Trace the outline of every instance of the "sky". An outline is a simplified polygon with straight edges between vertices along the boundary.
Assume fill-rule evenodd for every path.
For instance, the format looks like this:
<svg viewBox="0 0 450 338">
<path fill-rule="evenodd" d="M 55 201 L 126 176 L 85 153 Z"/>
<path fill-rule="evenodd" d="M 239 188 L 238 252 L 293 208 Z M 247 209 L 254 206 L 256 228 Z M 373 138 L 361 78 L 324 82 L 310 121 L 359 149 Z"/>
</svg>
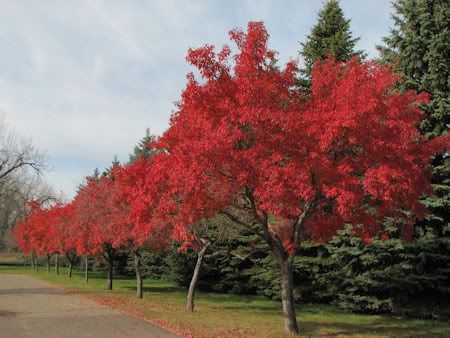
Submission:
<svg viewBox="0 0 450 338">
<path fill-rule="evenodd" d="M 305 40 L 315 22 L 323 2 L 319 0 L 228 0 L 100 1 L 87 0 L 71 1 L 16 1 L 0 0 L 0 43 L 2 50 L 0 54 L 0 114 L 4 115 L 8 124 L 18 135 L 32 139 L 32 143 L 47 154 L 51 170 L 45 177 L 57 192 L 62 192 L 69 198 L 73 196 L 77 185 L 96 168 L 103 169 L 109 165 L 116 154 L 121 161 L 126 161 L 129 154 L 148 128 L 155 134 L 160 134 L 168 127 L 170 115 L 186 83 L 186 74 L 193 69 L 184 61 L 188 47 L 199 47 L 206 43 L 221 46 L 229 43 L 228 31 L 236 27 L 244 29 L 249 21 L 263 21 L 270 34 L 269 47 L 279 52 L 278 59 L 282 63 L 299 57 L 299 43 Z M 366 50 L 370 58 L 378 56 L 375 47 L 389 32 L 391 8 L 390 0 L 341 0 L 341 5 L 347 18 L 351 19 L 353 35 L 361 38 L 356 48 Z"/>
</svg>

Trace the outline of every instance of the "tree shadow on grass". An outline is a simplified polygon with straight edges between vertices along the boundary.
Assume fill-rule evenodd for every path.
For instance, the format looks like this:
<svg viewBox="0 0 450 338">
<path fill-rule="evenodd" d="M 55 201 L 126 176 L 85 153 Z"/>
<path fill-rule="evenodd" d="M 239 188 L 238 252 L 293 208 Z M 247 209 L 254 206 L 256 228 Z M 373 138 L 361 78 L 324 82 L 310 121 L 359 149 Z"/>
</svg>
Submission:
<svg viewBox="0 0 450 338">
<path fill-rule="evenodd" d="M 259 296 L 251 295 L 240 295 L 220 293 L 196 292 L 196 301 L 201 302 L 218 304 L 222 308 L 231 308 L 236 307 L 237 309 L 249 307 L 252 308 L 271 308 L 281 309 L 281 301 L 279 306 L 275 301 L 273 306 L 270 301 Z M 188 291 L 187 288 L 181 287 L 168 283 L 164 286 L 164 281 L 158 284 L 154 285 L 150 283 L 144 283 L 143 289 L 145 293 L 175 294 L 179 294 L 186 296 Z M 123 286 L 122 288 L 135 291 L 137 286 L 132 285 Z M 267 303 L 267 307 L 265 304 L 258 304 L 258 302 Z"/>
<path fill-rule="evenodd" d="M 181 293 L 185 293 L 187 290 L 181 287 L 172 286 L 168 285 L 169 286 L 151 285 L 145 286 L 145 283 L 143 289 L 145 294 L 146 293 L 157 293 L 168 294 Z M 123 286 L 124 290 L 125 289 L 136 291 L 136 286 Z"/>
<path fill-rule="evenodd" d="M 90 281 L 91 280 L 106 280 L 107 278 L 107 273 L 102 271 L 89 271 L 88 276 Z M 120 275 L 113 275 L 113 280 L 128 280 L 132 281 L 132 276 Z M 81 278 L 85 278 L 85 274 L 84 270 L 75 270 L 74 268 L 72 275 L 73 277 L 76 276 Z M 61 267 L 60 270 L 60 274 L 63 275 L 67 275 L 67 268 L 65 267 Z M 54 274 L 54 270 L 50 272 Z"/>
<path fill-rule="evenodd" d="M 272 312 L 276 313 L 282 311 L 281 301 L 272 301 L 257 295 L 240 295 L 223 293 L 205 292 L 196 292 L 196 301 L 202 303 L 209 305 L 212 308 L 216 307 L 221 309 L 234 310 L 241 310 L 256 309 L 260 311 Z M 162 281 L 153 281 L 154 285 L 153 286 L 151 281 L 144 284 L 143 292 L 147 293 L 172 294 L 172 295 L 177 294 L 184 296 L 183 297 L 187 295 L 187 289 Z M 330 313 L 343 313 L 343 311 L 330 306 L 317 304 L 296 304 L 296 311 L 300 313 L 319 314 L 323 312 Z M 136 291 L 136 286 L 132 285 L 121 286 L 124 289 L 132 291 Z"/>
</svg>

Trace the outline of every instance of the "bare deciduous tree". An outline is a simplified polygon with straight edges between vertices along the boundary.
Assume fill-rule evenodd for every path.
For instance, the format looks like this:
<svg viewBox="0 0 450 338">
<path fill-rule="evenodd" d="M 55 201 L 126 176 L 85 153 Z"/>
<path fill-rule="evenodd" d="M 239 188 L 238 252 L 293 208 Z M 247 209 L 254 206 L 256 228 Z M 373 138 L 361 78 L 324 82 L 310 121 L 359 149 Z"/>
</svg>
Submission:
<svg viewBox="0 0 450 338">
<path fill-rule="evenodd" d="M 26 213 L 25 203 L 30 200 L 38 200 L 41 204 L 50 203 L 55 201 L 55 195 L 53 189 L 45 183 L 41 174 L 48 169 L 46 163 L 46 156 L 33 146 L 30 139 L 22 138 L 17 137 L 13 130 L 9 129 L 5 122 L 4 116 L 0 116 L 0 248 L 4 247 L 7 242 L 13 243 L 8 237 L 16 221 L 25 217 Z"/>
<path fill-rule="evenodd" d="M 3 117 L 0 116 L 0 181 L 5 180 L 9 176 L 20 170 L 26 169 L 30 169 L 36 173 L 39 174 L 46 169 L 46 156 L 42 153 L 32 144 L 30 139 L 22 138 L 18 138 L 13 130 L 8 129 Z"/>
</svg>

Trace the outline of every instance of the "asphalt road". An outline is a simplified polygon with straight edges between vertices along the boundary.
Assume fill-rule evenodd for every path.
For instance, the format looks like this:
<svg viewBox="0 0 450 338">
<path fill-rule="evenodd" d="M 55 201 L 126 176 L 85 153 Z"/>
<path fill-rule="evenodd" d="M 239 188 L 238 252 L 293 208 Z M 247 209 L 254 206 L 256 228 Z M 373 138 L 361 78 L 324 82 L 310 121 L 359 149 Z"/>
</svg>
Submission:
<svg viewBox="0 0 450 338">
<path fill-rule="evenodd" d="M 148 322 L 130 317 L 81 296 L 70 294 L 62 290 L 30 276 L 0 274 L 0 337 L 10 338 L 19 337 L 44 337 L 48 338 L 65 337 L 159 337 L 163 338 L 176 336 Z"/>
</svg>

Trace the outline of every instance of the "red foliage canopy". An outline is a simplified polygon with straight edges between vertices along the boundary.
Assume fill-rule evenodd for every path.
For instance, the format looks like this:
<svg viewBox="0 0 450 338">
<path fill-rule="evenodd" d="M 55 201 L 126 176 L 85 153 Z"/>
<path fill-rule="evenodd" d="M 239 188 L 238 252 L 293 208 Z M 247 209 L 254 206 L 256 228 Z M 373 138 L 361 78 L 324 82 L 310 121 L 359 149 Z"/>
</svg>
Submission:
<svg viewBox="0 0 450 338">
<path fill-rule="evenodd" d="M 88 178 L 86 184 L 78 193 L 74 200 L 76 208 L 76 216 L 72 231 L 76 237 L 76 246 L 78 254 L 93 255 L 103 252 L 104 248 L 104 244 L 109 244 L 114 248 L 118 248 L 124 246 L 130 239 L 129 227 L 127 223 L 128 204 L 124 203 L 126 201 L 117 198 L 116 187 L 114 180 L 114 173 L 119 167 L 114 167 L 109 175 L 98 178 Z"/>
<path fill-rule="evenodd" d="M 130 205 L 126 197 L 127 185 L 128 182 L 118 179 L 121 175 L 122 168 L 117 163 L 111 169 L 109 173 L 97 179 L 89 178 L 86 184 L 79 192 L 73 202 L 76 209 L 76 213 L 71 232 L 74 234 L 78 255 L 94 255 L 103 252 L 105 243 L 115 249 L 122 248 L 138 248 L 144 245 L 150 246 L 155 249 L 163 246 L 168 243 L 170 236 L 164 236 L 160 238 L 150 236 L 150 233 L 145 234 L 135 229 L 135 223 L 130 216 Z M 161 231 L 161 236 L 165 233 Z"/>
<path fill-rule="evenodd" d="M 101 253 L 106 242 L 113 248 L 168 244 L 170 230 L 173 238 L 189 244 L 193 239 L 187 227 L 198 221 L 221 213 L 236 223 L 252 229 L 269 242 L 277 243 L 289 253 L 294 253 L 300 240 L 309 237 L 318 240 L 326 240 L 347 223 L 353 224 L 356 232 L 366 239 L 370 239 L 382 230 L 382 222 L 388 215 L 403 220 L 402 234 L 406 237 L 411 236 L 413 219 L 423 216 L 425 210 L 418 200 L 421 195 L 431 193 L 429 157 L 448 146 L 448 138 L 428 140 L 415 129 L 423 117 L 418 104 L 426 101 L 426 95 L 409 92 L 401 93 L 394 88 L 398 79 L 389 68 L 354 59 L 346 63 L 337 62 L 332 58 L 316 63 L 312 73 L 312 90 L 308 95 L 296 87 L 297 65 L 292 60 L 282 69 L 276 66 L 275 53 L 267 48 L 268 35 L 262 23 L 250 23 L 246 34 L 238 29 L 229 33 L 239 51 L 234 56 L 226 45 L 218 54 L 210 44 L 188 52 L 187 60 L 202 74 L 199 82 L 191 73 L 177 110 L 171 119 L 171 126 L 153 146 L 163 150 L 148 158 L 143 158 L 123 169 L 116 164 L 108 175 L 89 179 L 71 204 L 44 209 L 32 203 L 29 217 L 17 227 L 16 232 L 22 251 L 39 253 L 64 252 L 75 249 L 80 256 Z"/>
<path fill-rule="evenodd" d="M 64 215 L 66 211 L 66 207 L 60 204 L 47 208 L 42 208 L 37 201 L 32 201 L 28 203 L 30 207 L 30 211 L 24 221 L 18 223 L 15 228 L 15 235 L 17 239 L 18 246 L 22 252 L 27 253 L 33 252 L 40 255 L 59 253 L 64 253 L 68 250 L 70 250 L 67 246 L 66 240 L 64 237 Z"/>
<path fill-rule="evenodd" d="M 135 246 L 145 246 L 150 247 L 155 250 L 160 250 L 166 248 L 171 242 L 169 209 L 165 208 L 156 209 L 151 207 L 161 202 L 160 198 L 168 198 L 168 195 L 162 195 L 159 191 L 165 191 L 169 187 L 166 180 L 165 156 L 160 158 L 161 154 L 156 154 L 149 158 L 142 157 L 133 164 L 127 166 L 116 172 L 116 191 L 117 197 L 121 202 L 127 204 L 128 211 L 125 217 L 126 221 L 129 226 L 128 230 Z M 141 189 L 137 187 L 146 187 Z"/>
<path fill-rule="evenodd" d="M 132 214 L 143 234 L 163 223 L 172 227 L 174 239 L 189 240 L 186 227 L 201 219 L 223 213 L 238 223 L 252 227 L 257 223 L 261 234 L 281 243 L 288 252 L 294 251 L 300 240 L 308 236 L 318 240 L 326 240 L 347 223 L 351 223 L 363 238 L 371 238 L 381 230 L 381 222 L 387 215 L 404 219 L 403 234 L 410 237 L 413 219 L 425 215 L 419 200 L 420 195 L 431 193 L 429 157 L 439 151 L 443 151 L 448 141 L 442 139 L 428 140 L 415 129 L 423 117 L 417 103 L 426 101 L 426 96 L 412 92 L 400 93 L 394 88 L 398 79 L 389 68 L 380 66 L 373 62 L 361 62 L 355 59 L 346 63 L 337 62 L 332 58 L 314 65 L 311 94 L 307 95 L 295 86 L 297 72 L 296 63 L 292 60 L 282 70 L 275 65 L 275 52 L 267 49 L 268 35 L 262 23 L 249 23 L 247 34 L 237 30 L 230 32 L 231 40 L 237 44 L 238 53 L 232 56 L 227 45 L 218 53 L 209 45 L 188 52 L 187 60 L 199 70 L 202 79 L 198 82 L 191 73 L 177 110 L 171 119 L 171 126 L 154 146 L 166 150 L 150 159 L 140 161 L 127 169 L 128 179 L 134 183 L 127 191 L 133 209 Z"/>
</svg>

